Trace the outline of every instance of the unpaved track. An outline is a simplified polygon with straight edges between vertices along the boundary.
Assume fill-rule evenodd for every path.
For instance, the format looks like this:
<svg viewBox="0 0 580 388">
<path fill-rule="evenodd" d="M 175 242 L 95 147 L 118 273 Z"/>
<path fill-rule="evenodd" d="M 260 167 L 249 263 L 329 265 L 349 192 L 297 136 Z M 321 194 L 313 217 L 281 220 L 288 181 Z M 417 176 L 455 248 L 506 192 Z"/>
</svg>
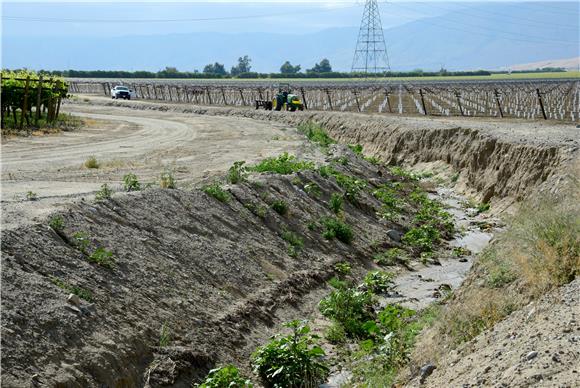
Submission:
<svg viewBox="0 0 580 388">
<path fill-rule="evenodd" d="M 2 145 L 2 224 L 4 228 L 11 228 L 35 220 L 62 204 L 80 199 L 95 192 L 103 183 L 107 183 L 115 189 L 119 189 L 123 175 L 129 172 L 135 173 L 143 183 L 155 183 L 161 172 L 167 169 L 172 171 L 181 187 L 188 187 L 195 183 L 221 173 L 238 160 L 253 161 L 285 151 L 300 153 L 299 147 L 302 143 L 295 130 L 284 131 L 285 125 L 241 118 L 189 115 L 156 111 L 142 112 L 120 107 L 102 107 L 74 105 L 64 106 L 66 112 L 88 119 L 89 124 L 80 130 L 53 135 L 5 140 Z M 82 164 L 93 154 L 101 164 L 100 169 L 85 169 Z M 38 201 L 26 201 L 26 194 L 30 190 L 38 195 Z"/>
</svg>

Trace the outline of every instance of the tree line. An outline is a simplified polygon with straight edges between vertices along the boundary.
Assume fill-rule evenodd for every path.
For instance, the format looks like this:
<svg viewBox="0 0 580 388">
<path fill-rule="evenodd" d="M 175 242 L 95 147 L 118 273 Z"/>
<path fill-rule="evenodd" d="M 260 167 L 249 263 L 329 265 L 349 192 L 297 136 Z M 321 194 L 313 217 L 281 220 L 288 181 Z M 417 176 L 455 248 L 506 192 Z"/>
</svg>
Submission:
<svg viewBox="0 0 580 388">
<path fill-rule="evenodd" d="M 449 71 L 443 68 L 437 71 L 425 71 L 421 69 L 417 69 L 410 71 L 389 71 L 381 73 L 371 74 L 359 72 L 337 72 L 333 70 L 329 60 L 325 58 L 311 68 L 303 72 L 300 64 L 294 65 L 287 61 L 283 63 L 277 73 L 263 73 L 253 72 L 251 64 L 252 60 L 249 56 L 238 57 L 238 63 L 227 70 L 225 65 L 218 62 L 207 64 L 201 72 L 197 70 L 191 71 L 180 71 L 175 67 L 168 67 L 157 72 L 145 71 L 99 70 L 77 70 L 49 71 L 41 70 L 40 73 L 53 76 L 59 76 L 73 78 L 157 78 L 161 79 L 168 78 L 205 78 L 209 79 L 232 78 L 253 78 L 257 79 L 274 78 L 332 78 L 405 77 L 461 76 L 487 76 L 493 74 L 505 74 L 511 71 L 489 71 L 485 70 L 465 71 Z M 543 68 L 529 71 L 515 71 L 511 73 L 548 72 L 562 72 L 567 70 L 560 68 Z"/>
</svg>

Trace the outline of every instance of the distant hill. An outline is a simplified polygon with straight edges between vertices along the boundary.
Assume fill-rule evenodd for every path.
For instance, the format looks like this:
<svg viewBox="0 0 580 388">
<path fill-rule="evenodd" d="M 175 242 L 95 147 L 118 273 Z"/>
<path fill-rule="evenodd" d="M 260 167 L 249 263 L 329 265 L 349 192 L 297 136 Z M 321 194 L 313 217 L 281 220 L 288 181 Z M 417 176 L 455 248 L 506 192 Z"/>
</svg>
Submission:
<svg viewBox="0 0 580 388">
<path fill-rule="evenodd" d="M 580 57 L 575 57 L 577 58 L 573 58 L 554 60 L 548 60 L 537 62 L 525 64 L 513 65 L 509 67 L 512 70 L 534 70 L 540 68 L 545 68 L 549 67 L 556 68 L 563 68 L 570 71 L 574 70 L 578 70 L 580 67 Z"/>
<path fill-rule="evenodd" d="M 54 69 L 158 70 L 168 66 L 174 66 L 181 70 L 203 69 L 204 64 L 217 61 L 225 63 L 227 68 L 234 64 L 239 56 L 248 55 L 253 59 L 252 66 L 255 71 L 266 72 L 278 71 L 281 64 L 288 59 L 294 64 L 301 64 L 303 69 L 311 67 L 322 58 L 329 58 L 335 70 L 349 71 L 358 31 L 356 27 L 326 29 L 320 32 L 300 35 L 280 33 L 204 33 L 140 36 L 127 36 L 115 38 L 97 37 L 56 37 L 46 40 L 41 35 L 30 37 L 2 37 L 3 67 L 20 67 Z M 544 9 L 535 3 L 501 3 L 497 2 L 450 12 L 442 16 L 427 18 L 384 30 L 393 70 L 410 70 L 414 69 L 437 70 L 443 66 L 449 70 L 486 69 L 506 68 L 513 64 L 537 63 L 557 58 L 578 58 L 579 21 L 578 2 L 558 3 L 557 11 L 551 10 L 549 3 L 544 3 Z M 382 5 L 384 13 L 390 5 Z"/>
</svg>

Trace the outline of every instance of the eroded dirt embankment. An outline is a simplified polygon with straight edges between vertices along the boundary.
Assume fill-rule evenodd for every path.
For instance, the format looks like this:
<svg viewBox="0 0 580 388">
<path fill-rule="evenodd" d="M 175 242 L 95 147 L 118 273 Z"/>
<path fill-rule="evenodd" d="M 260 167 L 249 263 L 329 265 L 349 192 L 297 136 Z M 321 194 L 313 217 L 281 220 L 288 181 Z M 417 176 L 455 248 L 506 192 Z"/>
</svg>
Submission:
<svg viewBox="0 0 580 388">
<path fill-rule="evenodd" d="M 19 387 L 32 385 L 66 387 L 189 386 L 218 363 L 230 362 L 247 367 L 250 353 L 270 336 L 275 324 L 308 314 L 324 294 L 326 280 L 333 275 L 334 262 L 347 260 L 362 271 L 377 250 L 402 245 L 386 235 L 389 229 L 403 231 L 409 227 L 404 219 L 397 223 L 384 220 L 375 214 L 382 204 L 369 193 L 374 185 L 397 179 L 383 167 L 374 166 L 343 147 L 328 158 L 350 155 L 348 165 L 336 164 L 335 168 L 369 183 L 369 191 L 361 191 L 355 203 L 344 203 L 344 221 L 351 226 L 354 238 L 351 244 L 323 237 L 322 217 L 335 217 L 327 205 L 331 194 L 344 191 L 333 177 L 325 177 L 316 171 L 305 171 L 292 175 L 263 175 L 252 181 L 229 187 L 230 201 L 222 202 L 200 191 L 152 189 L 128 195 L 116 195 L 110 200 L 72 205 L 68 211 L 60 214 L 62 225 L 50 227 L 45 223 L 2 231 L 2 386 Z M 115 261 L 112 269 L 94 263 L 98 247 L 110 251 Z M 287 204 L 287 212 L 276 213 L 272 206 L 277 199 Z M 79 304 L 66 302 L 71 291 L 86 298 Z M 298 236 L 305 246 L 291 249 L 292 236 Z M 319 189 L 307 193 L 306 184 Z M 169 346 L 157 347 L 164 338 Z M 168 336 L 159 333 L 166 326 Z"/>
<path fill-rule="evenodd" d="M 136 109 L 170 111 L 209 115 L 235 116 L 286 123 L 295 126 L 308 121 L 315 121 L 323 125 L 332 137 L 344 143 L 363 145 L 366 153 L 391 164 L 411 164 L 440 161 L 448 163 L 457 171 L 461 172 L 460 182 L 484 203 L 495 197 L 511 197 L 519 200 L 536 187 L 550 179 L 558 179 L 560 170 L 575 157 L 580 146 L 579 130 L 572 125 L 564 125 L 551 123 L 473 119 L 413 118 L 332 112 L 275 112 L 238 108 L 223 108 L 165 104 L 137 101 L 112 101 L 100 98 L 92 98 L 89 103 L 110 106 L 126 106 Z"/>
</svg>

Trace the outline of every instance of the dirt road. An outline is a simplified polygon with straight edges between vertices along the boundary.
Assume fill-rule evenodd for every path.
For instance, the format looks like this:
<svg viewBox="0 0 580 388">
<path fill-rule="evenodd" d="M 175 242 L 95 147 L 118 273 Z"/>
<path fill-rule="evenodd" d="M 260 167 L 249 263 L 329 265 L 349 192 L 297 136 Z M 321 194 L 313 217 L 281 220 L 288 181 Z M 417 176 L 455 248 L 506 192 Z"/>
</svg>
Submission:
<svg viewBox="0 0 580 388">
<path fill-rule="evenodd" d="M 225 170 L 238 160 L 253 161 L 285 151 L 300 153 L 300 138 L 295 130 L 287 130 L 285 125 L 235 117 L 212 117 L 155 111 L 143 112 L 121 107 L 109 107 L 65 105 L 66 112 L 85 118 L 88 124 L 80 130 L 53 135 L 5 140 L 2 145 L 2 224 L 5 229 L 31 221 L 46 214 L 63 203 L 79 200 L 94 193 L 104 182 L 119 190 L 123 175 L 133 171 L 142 182 L 154 184 L 163 170 L 171 170 L 176 178 L 180 187 L 188 187 Z M 91 154 L 95 156 L 101 165 L 98 169 L 87 169 L 82 165 Z M 26 194 L 30 191 L 37 195 L 37 201 L 27 200 Z"/>
</svg>

